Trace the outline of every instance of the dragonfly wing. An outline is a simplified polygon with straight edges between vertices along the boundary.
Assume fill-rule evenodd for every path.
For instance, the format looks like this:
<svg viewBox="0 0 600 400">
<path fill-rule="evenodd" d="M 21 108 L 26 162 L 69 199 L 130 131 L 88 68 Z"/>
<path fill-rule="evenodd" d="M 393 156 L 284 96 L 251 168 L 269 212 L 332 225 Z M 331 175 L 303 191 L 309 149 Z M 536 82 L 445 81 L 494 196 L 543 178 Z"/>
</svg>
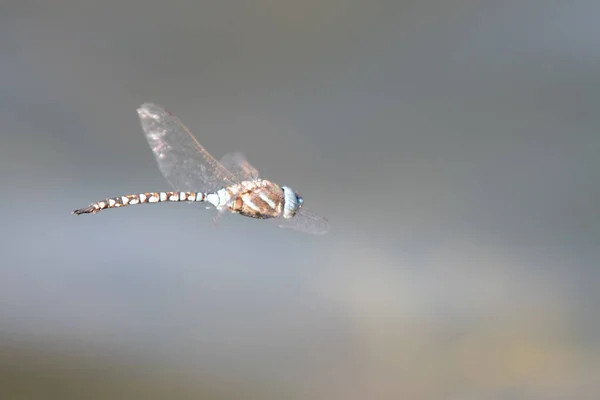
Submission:
<svg viewBox="0 0 600 400">
<path fill-rule="evenodd" d="M 208 153 L 186 127 L 182 124 L 178 118 L 156 105 L 147 103 L 141 106 L 138 110 L 141 125 L 162 174 L 176 191 L 188 191 L 211 192 L 237 183 L 237 179 L 233 173 L 228 170 Z"/>
<path fill-rule="evenodd" d="M 237 179 L 241 181 L 252 180 L 258 180 L 260 177 L 258 170 L 254 167 L 248 162 L 243 154 L 239 152 L 235 152 L 231 153 L 228 153 L 221 158 L 220 163 L 237 177 Z"/>
<path fill-rule="evenodd" d="M 326 234 L 330 229 L 330 225 L 327 219 L 312 213 L 301 210 L 292 218 L 290 219 L 279 218 L 275 220 L 279 227 L 283 228 L 296 230 L 301 232 L 319 235 Z"/>
</svg>

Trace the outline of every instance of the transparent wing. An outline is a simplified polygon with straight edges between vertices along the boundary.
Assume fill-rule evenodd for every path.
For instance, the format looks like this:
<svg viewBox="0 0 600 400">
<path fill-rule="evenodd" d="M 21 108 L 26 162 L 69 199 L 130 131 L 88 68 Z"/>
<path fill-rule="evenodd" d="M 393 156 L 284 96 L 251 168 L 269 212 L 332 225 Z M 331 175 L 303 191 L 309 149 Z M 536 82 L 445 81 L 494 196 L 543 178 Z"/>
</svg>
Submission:
<svg viewBox="0 0 600 400">
<path fill-rule="evenodd" d="M 235 175 L 237 179 L 241 181 L 250 180 L 256 180 L 260 178 L 258 170 L 249 163 L 241 152 L 234 152 L 232 153 L 226 153 L 220 161 L 222 165 Z"/>
<path fill-rule="evenodd" d="M 289 229 L 291 229 L 307 233 L 319 235 L 326 234 L 330 229 L 330 225 L 327 219 L 325 218 L 303 210 L 300 210 L 293 218 L 289 219 L 279 218 L 275 220 L 279 227 Z"/>
<path fill-rule="evenodd" d="M 152 150 L 160 170 L 168 182 L 178 191 L 193 191 L 210 192 L 237 183 L 237 179 L 233 173 L 228 170 L 208 153 L 186 127 L 182 124 L 178 118 L 156 105 L 147 103 L 137 109 L 143 131 Z"/>
</svg>

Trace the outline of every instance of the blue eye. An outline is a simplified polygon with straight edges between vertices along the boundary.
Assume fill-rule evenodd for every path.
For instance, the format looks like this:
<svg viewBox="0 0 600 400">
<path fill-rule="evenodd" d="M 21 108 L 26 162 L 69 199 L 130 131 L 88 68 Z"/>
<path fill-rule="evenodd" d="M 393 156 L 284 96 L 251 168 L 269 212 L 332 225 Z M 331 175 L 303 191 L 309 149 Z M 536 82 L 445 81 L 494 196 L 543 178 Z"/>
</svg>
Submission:
<svg viewBox="0 0 600 400">
<path fill-rule="evenodd" d="M 304 202 L 302 197 L 298 196 L 297 195 L 297 200 L 299 205 L 303 205 L 303 201 Z"/>
</svg>

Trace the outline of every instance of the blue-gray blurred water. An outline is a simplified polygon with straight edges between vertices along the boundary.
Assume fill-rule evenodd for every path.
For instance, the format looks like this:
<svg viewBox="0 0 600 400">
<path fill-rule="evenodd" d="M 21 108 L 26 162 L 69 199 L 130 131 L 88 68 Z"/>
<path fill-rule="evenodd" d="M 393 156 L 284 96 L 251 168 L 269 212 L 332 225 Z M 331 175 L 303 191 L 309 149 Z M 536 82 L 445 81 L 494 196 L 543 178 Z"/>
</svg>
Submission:
<svg viewBox="0 0 600 400">
<path fill-rule="evenodd" d="M 0 361 L 0 379 L 15 398 L 44 398 L 51 389 L 61 400 L 94 393 L 99 397 L 349 399 L 529 399 L 598 398 L 600 358 L 599 276 L 600 205 L 600 78 L 599 3 L 527 0 L 514 2 L 452 0 L 351 2 L 339 0 L 214 2 L 100 1 L 15 2 L 0 6 L 0 171 L 2 203 L 0 215 Z M 134 111 L 143 102 L 156 102 L 176 114 L 215 156 L 240 149 L 267 179 L 299 189 L 311 210 L 329 217 L 332 233 L 318 238 L 276 229 L 268 224 L 231 215 L 214 225 L 211 213 L 181 204 L 135 207 L 75 218 L 70 211 L 111 195 L 170 189 L 157 168 Z M 23 381 L 40 388 L 27 397 Z M 131 389 L 131 379 L 143 382 Z"/>
</svg>

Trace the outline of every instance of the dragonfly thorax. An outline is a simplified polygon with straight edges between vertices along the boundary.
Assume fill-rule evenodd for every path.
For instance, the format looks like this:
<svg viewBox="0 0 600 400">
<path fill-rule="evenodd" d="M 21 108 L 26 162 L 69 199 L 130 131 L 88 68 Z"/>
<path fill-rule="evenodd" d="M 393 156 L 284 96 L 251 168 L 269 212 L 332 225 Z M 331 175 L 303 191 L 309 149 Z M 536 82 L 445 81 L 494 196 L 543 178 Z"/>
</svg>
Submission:
<svg viewBox="0 0 600 400">
<path fill-rule="evenodd" d="M 303 198 L 299 194 L 289 187 L 285 186 L 281 186 L 284 193 L 284 198 L 283 217 L 288 219 L 294 217 L 298 210 L 302 207 L 303 203 Z"/>
</svg>

